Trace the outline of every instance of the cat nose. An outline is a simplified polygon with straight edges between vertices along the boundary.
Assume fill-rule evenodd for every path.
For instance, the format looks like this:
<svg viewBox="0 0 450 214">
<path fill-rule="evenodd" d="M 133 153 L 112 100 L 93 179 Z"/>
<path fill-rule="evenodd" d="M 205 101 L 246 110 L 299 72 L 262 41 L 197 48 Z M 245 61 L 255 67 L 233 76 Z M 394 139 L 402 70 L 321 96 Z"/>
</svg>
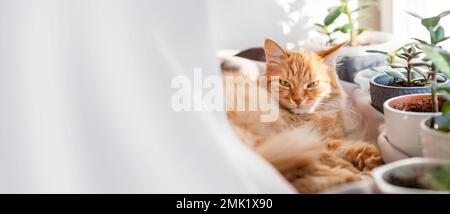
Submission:
<svg viewBox="0 0 450 214">
<path fill-rule="evenodd" d="M 302 101 L 303 100 L 299 97 L 294 97 L 292 98 L 294 102 L 298 105 L 300 105 Z"/>
</svg>

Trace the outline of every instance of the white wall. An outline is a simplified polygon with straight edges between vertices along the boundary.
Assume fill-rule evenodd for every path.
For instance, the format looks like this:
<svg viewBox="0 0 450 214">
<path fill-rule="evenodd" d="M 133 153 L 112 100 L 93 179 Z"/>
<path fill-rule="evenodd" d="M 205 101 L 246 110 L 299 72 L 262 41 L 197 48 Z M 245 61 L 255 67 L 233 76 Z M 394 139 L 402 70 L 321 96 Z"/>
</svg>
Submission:
<svg viewBox="0 0 450 214">
<path fill-rule="evenodd" d="M 211 0 L 209 2 L 211 21 L 213 26 L 214 38 L 217 48 L 229 48 L 240 49 L 255 46 L 262 46 L 264 40 L 267 36 L 274 39 L 285 45 L 288 43 L 296 43 L 300 40 L 306 39 L 308 35 L 308 29 L 316 22 L 321 22 L 325 16 L 328 8 L 339 3 L 338 1 L 322 0 Z"/>
<path fill-rule="evenodd" d="M 381 10 L 385 12 L 382 17 L 382 28 L 384 31 L 391 32 L 398 37 L 404 39 L 408 39 L 413 37 L 429 41 L 429 35 L 426 29 L 421 25 L 420 20 L 407 14 L 406 11 L 412 11 L 424 17 L 429 17 L 434 16 L 446 10 L 450 10 L 450 1 L 428 0 L 381 0 Z M 449 35 L 450 27 L 450 15 L 441 20 L 440 25 L 444 27 L 447 36 Z M 446 41 L 439 44 L 450 50 L 450 41 Z"/>
</svg>

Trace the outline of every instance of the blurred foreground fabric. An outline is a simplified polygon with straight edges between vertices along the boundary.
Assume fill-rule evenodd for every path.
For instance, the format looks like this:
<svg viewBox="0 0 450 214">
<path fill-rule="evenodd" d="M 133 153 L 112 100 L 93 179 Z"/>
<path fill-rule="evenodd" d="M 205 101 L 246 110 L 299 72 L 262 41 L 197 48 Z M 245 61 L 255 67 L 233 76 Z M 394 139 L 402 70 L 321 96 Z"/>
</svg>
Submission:
<svg viewBox="0 0 450 214">
<path fill-rule="evenodd" d="M 191 75 L 195 68 L 202 68 L 205 73 L 219 76 L 218 63 L 214 57 L 214 50 L 208 19 L 208 6 L 206 0 L 148 0 L 44 0 L 38 1 L 16 0 L 0 0 L 0 193 L 294 193 L 293 189 L 270 165 L 241 144 L 232 132 L 223 112 L 174 112 L 170 105 L 171 96 L 176 91 L 170 87 L 171 80 L 178 75 Z"/>
</svg>

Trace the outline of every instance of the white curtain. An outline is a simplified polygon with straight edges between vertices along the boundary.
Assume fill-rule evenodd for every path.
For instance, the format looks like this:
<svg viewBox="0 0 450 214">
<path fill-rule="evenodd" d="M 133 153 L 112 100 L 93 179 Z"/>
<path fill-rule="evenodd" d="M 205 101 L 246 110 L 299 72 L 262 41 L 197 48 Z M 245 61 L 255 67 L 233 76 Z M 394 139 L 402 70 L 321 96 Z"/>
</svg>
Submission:
<svg viewBox="0 0 450 214">
<path fill-rule="evenodd" d="M 169 102 L 175 90 L 170 88 L 170 82 L 174 76 L 183 74 L 190 75 L 195 67 L 199 67 L 210 74 L 219 74 L 217 62 L 214 57 L 206 0 L 0 0 L 0 193 L 292 193 L 293 189 L 270 165 L 238 142 L 228 124 L 224 112 L 173 112 Z"/>
</svg>

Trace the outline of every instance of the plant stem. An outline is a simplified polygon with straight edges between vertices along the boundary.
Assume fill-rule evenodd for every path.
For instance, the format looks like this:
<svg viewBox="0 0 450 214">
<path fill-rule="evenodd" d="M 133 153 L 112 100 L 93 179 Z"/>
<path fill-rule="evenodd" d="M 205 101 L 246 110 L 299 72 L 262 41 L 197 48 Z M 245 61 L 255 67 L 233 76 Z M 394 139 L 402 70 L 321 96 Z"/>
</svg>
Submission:
<svg viewBox="0 0 450 214">
<path fill-rule="evenodd" d="M 406 67 L 407 73 L 407 85 L 410 86 L 412 85 L 412 71 L 411 60 L 414 58 L 412 57 L 407 57 L 407 69 Z"/>
<path fill-rule="evenodd" d="M 432 86 L 432 111 L 435 112 L 439 112 L 439 102 L 436 90 L 436 87 Z M 431 79 L 432 82 L 437 84 L 436 70 L 436 68 L 433 64 L 432 66 Z"/>
<path fill-rule="evenodd" d="M 432 112 L 439 112 L 439 103 L 436 87 L 432 86 Z M 435 66 L 434 63 L 431 66 L 431 81 L 436 84 L 437 84 L 437 79 L 436 75 L 437 71 Z M 429 29 L 428 30 L 430 34 L 430 42 L 434 45 L 436 45 L 434 41 L 433 42 L 433 38 L 432 34 L 434 34 L 433 30 Z M 434 123 L 434 118 L 432 121 L 433 125 Z"/>
<path fill-rule="evenodd" d="M 332 46 L 333 44 L 333 39 L 331 34 L 328 29 L 328 27 L 325 29 L 326 33 L 326 34 L 328 38 L 327 44 L 328 46 Z"/>
<path fill-rule="evenodd" d="M 357 41 L 356 39 L 358 34 L 357 30 L 352 29 L 350 36 L 350 44 L 351 46 L 355 46 L 357 45 Z"/>
<path fill-rule="evenodd" d="M 357 45 L 357 41 L 356 38 L 358 34 L 358 31 L 355 29 L 353 17 L 352 18 L 351 12 L 348 6 L 347 1 L 348 0 L 341 0 L 342 7 L 348 19 L 348 21 L 351 26 L 350 34 L 350 38 L 349 45 L 351 46 L 355 46 Z"/>
<path fill-rule="evenodd" d="M 407 71 L 407 85 L 410 86 L 412 85 L 412 74 L 410 66 L 408 66 Z"/>
<path fill-rule="evenodd" d="M 439 107 L 438 105 L 439 101 L 437 95 L 436 89 L 433 86 L 432 88 L 432 111 L 435 112 L 439 112 Z"/>
</svg>

